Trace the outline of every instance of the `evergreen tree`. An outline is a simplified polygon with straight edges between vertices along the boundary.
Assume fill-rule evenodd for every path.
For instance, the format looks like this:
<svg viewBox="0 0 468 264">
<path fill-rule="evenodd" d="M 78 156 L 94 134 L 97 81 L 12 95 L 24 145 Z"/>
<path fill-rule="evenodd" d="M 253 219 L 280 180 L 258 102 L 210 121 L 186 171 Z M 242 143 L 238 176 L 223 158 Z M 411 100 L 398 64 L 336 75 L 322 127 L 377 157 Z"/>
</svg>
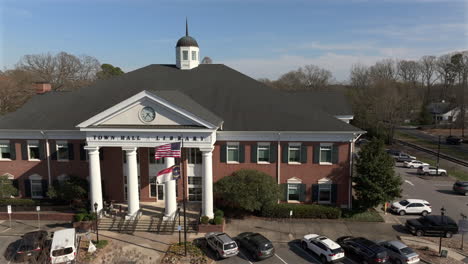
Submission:
<svg viewBox="0 0 468 264">
<path fill-rule="evenodd" d="M 401 196 L 402 191 L 401 186 L 403 182 L 399 175 L 395 175 L 394 168 L 394 161 L 385 151 L 383 141 L 374 138 L 370 143 L 363 146 L 356 161 L 356 175 L 353 179 L 355 183 L 354 187 L 359 204 L 361 206 L 365 208 L 372 208 Z"/>
<path fill-rule="evenodd" d="M 124 73 L 122 69 L 121 71 L 121 68 L 113 66 L 114 65 L 108 64 L 102 64 L 101 67 L 101 71 L 97 72 L 97 75 L 98 79 L 107 79 L 111 78 L 115 76 L 123 75 Z"/>
</svg>

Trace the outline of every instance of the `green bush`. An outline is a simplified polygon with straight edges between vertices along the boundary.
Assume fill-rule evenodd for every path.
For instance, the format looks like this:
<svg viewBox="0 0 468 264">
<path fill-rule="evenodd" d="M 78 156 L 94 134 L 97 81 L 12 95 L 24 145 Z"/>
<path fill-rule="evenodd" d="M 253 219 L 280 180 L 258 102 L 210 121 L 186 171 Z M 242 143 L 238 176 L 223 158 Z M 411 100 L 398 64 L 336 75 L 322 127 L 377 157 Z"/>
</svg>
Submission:
<svg viewBox="0 0 468 264">
<path fill-rule="evenodd" d="M 221 225 L 223 222 L 223 217 L 221 216 L 216 216 L 214 219 L 214 224 L 217 225 Z"/>
<path fill-rule="evenodd" d="M 86 212 L 82 212 L 75 214 L 74 220 L 76 221 L 74 222 L 87 221 L 93 221 L 97 219 L 96 216 L 97 215 L 93 212 L 89 213 L 85 211 Z"/>
<path fill-rule="evenodd" d="M 83 213 L 77 213 L 79 214 L 75 214 L 74 219 L 75 222 L 78 222 L 83 221 L 83 220 L 85 216 L 85 214 Z"/>
<path fill-rule="evenodd" d="M 215 211 L 214 216 L 214 217 L 221 216 L 219 217 L 224 217 L 224 212 L 221 210 L 219 209 Z"/>
<path fill-rule="evenodd" d="M 203 224 L 208 224 L 210 219 L 209 218 L 208 216 L 202 216 L 200 221 L 202 225 Z"/>
<path fill-rule="evenodd" d="M 94 245 L 95 243 L 96 248 L 101 249 L 108 245 L 108 241 L 106 240 L 99 240 L 99 242 L 93 240 L 94 241 L 92 241 Z"/>
<path fill-rule="evenodd" d="M 293 213 L 292 218 L 308 218 L 331 219 L 337 219 L 341 217 L 341 209 L 336 207 L 312 204 L 275 204 L 267 207 L 262 210 L 261 215 L 265 217 L 280 218 L 290 218 L 290 212 L 292 209 Z"/>
<path fill-rule="evenodd" d="M 9 205 L 16 206 L 35 206 L 36 204 L 37 203 L 33 200 L 31 199 L 25 199 L 7 198 L 2 198 L 4 199 L 0 199 L 0 206 L 5 206 Z"/>
</svg>

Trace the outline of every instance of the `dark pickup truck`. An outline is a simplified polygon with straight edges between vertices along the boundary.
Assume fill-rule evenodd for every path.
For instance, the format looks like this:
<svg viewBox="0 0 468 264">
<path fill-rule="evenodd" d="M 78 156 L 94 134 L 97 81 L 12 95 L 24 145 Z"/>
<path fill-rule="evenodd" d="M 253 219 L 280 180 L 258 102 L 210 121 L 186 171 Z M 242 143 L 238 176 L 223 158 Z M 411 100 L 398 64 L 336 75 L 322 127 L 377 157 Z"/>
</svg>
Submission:
<svg viewBox="0 0 468 264">
<path fill-rule="evenodd" d="M 445 237 L 450 238 L 454 234 L 458 233 L 458 226 L 454 220 L 447 216 L 435 215 L 428 215 L 415 219 L 407 220 L 405 225 L 408 230 L 413 234 L 417 236 L 421 236 L 425 235 L 432 236 Z"/>
</svg>

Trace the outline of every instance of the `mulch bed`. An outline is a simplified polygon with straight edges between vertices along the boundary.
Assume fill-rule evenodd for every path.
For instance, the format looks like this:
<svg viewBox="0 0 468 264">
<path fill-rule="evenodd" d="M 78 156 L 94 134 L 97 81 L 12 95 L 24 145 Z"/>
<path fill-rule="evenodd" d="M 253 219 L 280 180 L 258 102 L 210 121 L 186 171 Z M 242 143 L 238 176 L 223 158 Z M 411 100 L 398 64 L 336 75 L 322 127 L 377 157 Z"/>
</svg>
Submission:
<svg viewBox="0 0 468 264">
<path fill-rule="evenodd" d="M 463 262 L 459 261 L 456 260 L 449 257 L 448 258 L 444 258 L 440 257 L 438 252 L 430 249 L 427 247 L 422 247 L 418 246 L 416 247 L 412 246 L 413 249 L 419 254 L 421 259 L 429 262 L 435 264 L 464 264 Z"/>
<path fill-rule="evenodd" d="M 187 256 L 184 256 L 184 245 L 176 243 L 171 245 L 162 260 L 160 264 L 206 264 L 211 263 L 212 260 L 208 258 L 205 254 L 201 249 L 190 242 L 187 242 Z"/>
</svg>

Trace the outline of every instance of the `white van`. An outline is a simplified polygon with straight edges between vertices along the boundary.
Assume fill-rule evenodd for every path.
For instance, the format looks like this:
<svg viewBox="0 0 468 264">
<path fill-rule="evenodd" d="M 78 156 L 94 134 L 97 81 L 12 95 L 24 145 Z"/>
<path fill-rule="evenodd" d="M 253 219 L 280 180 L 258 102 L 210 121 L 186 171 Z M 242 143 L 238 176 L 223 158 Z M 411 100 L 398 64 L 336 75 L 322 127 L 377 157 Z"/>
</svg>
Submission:
<svg viewBox="0 0 468 264">
<path fill-rule="evenodd" d="M 51 264 L 64 263 L 74 263 L 77 254 L 76 243 L 77 242 L 75 228 L 68 228 L 70 229 L 65 229 L 54 232 L 50 252 L 50 256 Z"/>
</svg>

